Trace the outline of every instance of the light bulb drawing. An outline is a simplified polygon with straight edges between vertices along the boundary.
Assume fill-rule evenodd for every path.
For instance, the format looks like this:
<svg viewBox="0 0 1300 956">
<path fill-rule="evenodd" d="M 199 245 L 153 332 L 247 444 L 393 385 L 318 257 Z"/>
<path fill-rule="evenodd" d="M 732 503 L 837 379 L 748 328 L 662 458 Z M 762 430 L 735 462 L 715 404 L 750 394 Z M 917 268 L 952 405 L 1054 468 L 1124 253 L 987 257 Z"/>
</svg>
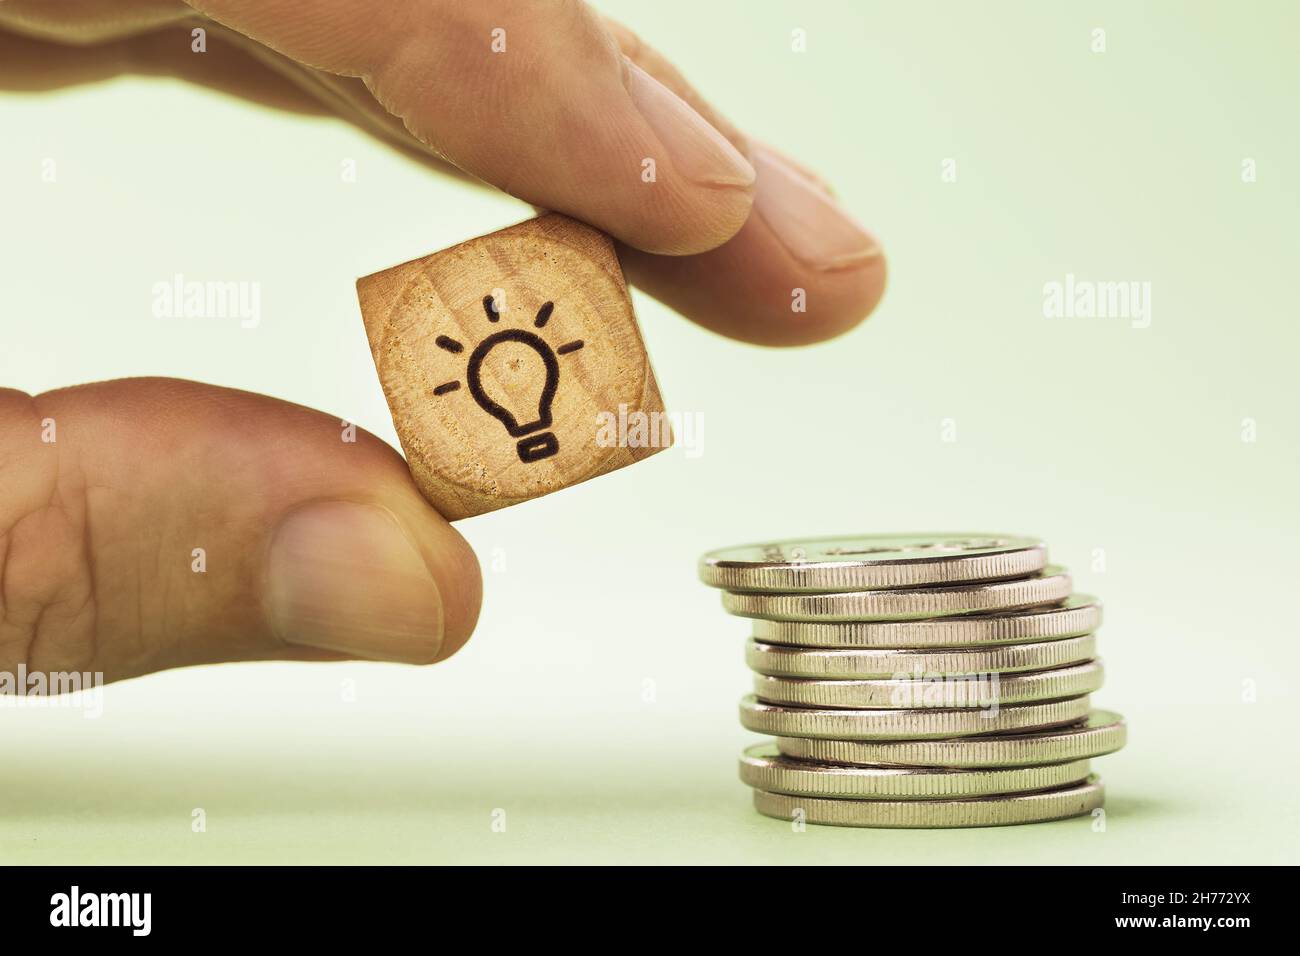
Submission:
<svg viewBox="0 0 1300 956">
<path fill-rule="evenodd" d="M 467 362 L 466 377 L 470 394 L 478 405 L 502 424 L 511 437 L 517 439 L 516 449 L 520 462 L 529 463 L 555 456 L 559 449 L 559 441 L 552 431 L 552 404 L 558 389 L 560 370 L 559 358 L 584 348 L 583 340 L 573 340 L 554 349 L 538 334 L 527 329 L 509 328 L 487 335 L 474 349 Z M 541 364 L 540 391 L 531 390 L 526 402 L 519 403 L 516 396 L 501 394 L 494 396 L 485 388 L 482 375 L 483 365 L 491 353 L 508 344 L 515 343 L 534 353 Z M 464 353 L 465 345 L 449 336 L 440 335 L 434 340 L 437 346 L 452 354 Z M 535 329 L 544 328 L 552 315 L 554 304 L 548 300 L 540 308 L 533 322 Z M 481 300 L 489 322 L 496 323 L 501 319 L 490 294 Z M 460 390 L 460 380 L 447 381 L 433 389 L 433 394 L 438 397 Z M 513 370 L 524 360 L 516 357 L 508 362 Z"/>
</svg>

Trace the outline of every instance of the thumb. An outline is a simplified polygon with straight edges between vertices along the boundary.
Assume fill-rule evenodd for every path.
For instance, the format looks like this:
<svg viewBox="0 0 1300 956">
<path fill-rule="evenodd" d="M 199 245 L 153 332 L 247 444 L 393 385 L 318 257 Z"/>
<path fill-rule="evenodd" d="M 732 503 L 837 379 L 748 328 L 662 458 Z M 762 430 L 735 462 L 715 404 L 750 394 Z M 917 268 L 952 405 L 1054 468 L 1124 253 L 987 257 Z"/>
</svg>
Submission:
<svg viewBox="0 0 1300 956">
<path fill-rule="evenodd" d="M 528 202 L 589 222 L 636 248 L 652 253 L 691 254 L 717 247 L 739 231 L 750 211 L 755 172 L 746 159 L 704 118 L 666 86 L 626 59 L 598 16 L 579 0 L 518 3 L 510 0 L 392 0 L 378 16 L 372 6 L 343 0 L 304 3 L 287 0 L 191 0 L 191 5 L 220 22 L 305 65 L 336 74 L 362 78 L 373 95 L 423 143 L 460 168 Z"/>
<path fill-rule="evenodd" d="M 400 456 L 372 435 L 344 428 L 334 417 L 258 395 L 170 379 L 130 379 L 60 390 L 36 397 L 0 389 L 0 605 L 0 671 L 99 671 L 110 681 L 171 667 L 233 660 L 361 658 L 416 663 L 445 659 L 466 641 L 477 619 L 481 588 L 477 562 L 462 537 L 421 499 Z"/>
</svg>

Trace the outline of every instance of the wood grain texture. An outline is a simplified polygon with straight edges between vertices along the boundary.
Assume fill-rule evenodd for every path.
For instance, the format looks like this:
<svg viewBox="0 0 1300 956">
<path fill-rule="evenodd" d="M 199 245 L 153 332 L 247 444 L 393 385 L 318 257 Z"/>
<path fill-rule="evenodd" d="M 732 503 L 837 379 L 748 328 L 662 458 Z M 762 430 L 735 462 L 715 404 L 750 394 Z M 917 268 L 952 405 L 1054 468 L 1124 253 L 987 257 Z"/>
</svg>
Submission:
<svg viewBox="0 0 1300 956">
<path fill-rule="evenodd" d="M 375 365 L 411 470 L 422 493 L 444 516 L 454 520 L 512 505 L 626 466 L 671 444 L 671 433 L 611 239 L 595 229 L 558 214 L 548 214 L 357 280 L 358 295 Z M 639 412 L 663 427 L 649 444 L 630 428 L 631 440 L 610 440 L 609 419 L 636 420 Z"/>
</svg>

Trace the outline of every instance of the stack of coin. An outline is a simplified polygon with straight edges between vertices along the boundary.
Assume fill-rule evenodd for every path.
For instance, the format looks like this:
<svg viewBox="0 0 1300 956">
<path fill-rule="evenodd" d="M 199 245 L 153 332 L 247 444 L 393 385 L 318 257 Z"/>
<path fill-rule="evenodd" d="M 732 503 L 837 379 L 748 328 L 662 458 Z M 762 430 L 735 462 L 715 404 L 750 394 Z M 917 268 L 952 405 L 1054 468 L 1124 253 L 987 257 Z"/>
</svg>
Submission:
<svg viewBox="0 0 1300 956">
<path fill-rule="evenodd" d="M 742 546 L 705 554 L 699 566 L 703 583 L 723 590 L 724 609 L 754 622 L 745 657 L 754 674 L 754 693 L 741 701 L 741 723 L 750 730 L 776 735 L 776 742 L 749 747 L 741 757 L 740 779 L 754 789 L 754 806 L 765 815 L 811 823 L 880 827 L 959 827 L 1029 823 L 1087 814 L 1102 806 L 1104 792 L 1088 761 L 1123 747 L 1127 731 L 1120 715 L 1091 708 L 1089 695 L 1101 687 L 1103 675 L 1094 640 L 1102 609 L 1094 597 L 1073 594 L 1069 573 L 1047 563 L 1046 546 L 1037 539 L 1001 535 L 911 534 L 869 535 Z"/>
</svg>

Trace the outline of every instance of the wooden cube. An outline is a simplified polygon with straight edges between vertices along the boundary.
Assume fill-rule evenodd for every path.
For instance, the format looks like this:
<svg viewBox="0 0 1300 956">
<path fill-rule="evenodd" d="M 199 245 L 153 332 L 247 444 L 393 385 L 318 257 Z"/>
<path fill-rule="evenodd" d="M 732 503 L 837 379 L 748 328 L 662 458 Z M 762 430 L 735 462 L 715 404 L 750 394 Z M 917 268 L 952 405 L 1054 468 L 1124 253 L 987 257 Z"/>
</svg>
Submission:
<svg viewBox="0 0 1300 956">
<path fill-rule="evenodd" d="M 671 444 L 671 433 L 611 239 L 595 229 L 559 214 L 548 214 L 357 280 L 358 296 L 377 371 L 414 479 L 425 497 L 448 519 L 458 519 L 512 505 L 626 466 Z M 628 429 L 628 420 L 644 427 Z"/>
</svg>

